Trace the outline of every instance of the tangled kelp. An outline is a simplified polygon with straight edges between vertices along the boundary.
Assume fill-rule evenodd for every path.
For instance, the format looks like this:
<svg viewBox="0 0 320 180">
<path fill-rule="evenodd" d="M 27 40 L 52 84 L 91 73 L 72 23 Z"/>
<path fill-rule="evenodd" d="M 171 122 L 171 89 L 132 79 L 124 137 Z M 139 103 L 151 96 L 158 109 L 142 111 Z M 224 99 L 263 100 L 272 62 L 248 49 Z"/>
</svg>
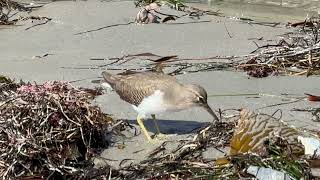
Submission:
<svg viewBox="0 0 320 180">
<path fill-rule="evenodd" d="M 134 0 L 134 3 L 136 7 L 140 7 L 150 5 L 148 4 L 156 3 L 160 5 L 160 4 L 164 5 L 168 5 L 170 7 L 174 9 L 179 10 L 180 10 L 187 6 L 185 5 L 184 0 Z"/>
<path fill-rule="evenodd" d="M 244 70 L 248 72 L 248 75 L 255 77 L 265 77 L 273 73 L 279 74 L 302 75 L 315 75 L 320 74 L 320 16 L 316 16 L 306 20 L 302 23 L 291 25 L 292 26 L 301 26 L 294 32 L 285 34 L 283 38 L 277 44 L 271 45 L 267 45 L 259 47 L 251 53 L 254 55 L 248 58 L 247 62 L 239 65 L 236 67 Z"/>
<path fill-rule="evenodd" d="M 32 178 L 40 177 L 44 178 L 49 177 L 53 178 L 58 177 L 73 177 L 84 178 L 97 173 L 93 168 L 93 163 L 91 159 L 101 148 L 105 148 L 108 145 L 105 139 L 105 133 L 108 132 L 108 127 L 115 122 L 107 115 L 101 112 L 100 108 L 90 105 L 90 100 L 101 93 L 100 90 L 77 88 L 66 82 L 60 82 L 56 81 L 43 83 L 43 85 L 16 83 L 5 77 L 0 77 L 0 84 L 0 174 L 3 178 L 34 177 Z"/>
<path fill-rule="evenodd" d="M 175 178 L 179 179 L 194 178 L 204 178 L 208 175 L 224 175 L 224 170 L 214 168 L 214 161 L 203 159 L 202 152 L 206 150 L 206 148 L 211 147 L 221 148 L 228 145 L 233 132 L 234 124 L 233 122 L 228 123 L 220 122 L 221 123 L 212 124 L 205 128 L 199 131 L 192 141 L 182 141 L 180 145 L 169 153 L 164 153 L 166 148 L 166 141 L 158 148 L 150 154 L 148 159 L 138 164 L 124 167 L 120 170 L 125 178 L 142 179 L 146 178 L 157 179 L 162 179 Z"/>
<path fill-rule="evenodd" d="M 0 0 L 0 25 L 11 25 L 17 22 L 18 20 L 19 19 L 10 20 L 10 14 L 13 10 L 22 11 L 30 11 L 30 8 L 28 8 L 17 2 L 9 0 Z"/>
<path fill-rule="evenodd" d="M 257 42 L 253 41 L 257 46 L 257 49 L 248 54 L 239 56 L 216 56 L 201 58 L 180 58 L 176 56 L 167 61 L 159 62 L 164 64 L 163 66 L 174 70 L 168 73 L 169 74 L 174 75 L 186 73 L 192 73 L 201 71 L 205 71 L 239 69 L 244 70 L 249 76 L 261 78 L 271 75 L 305 75 L 307 76 L 320 74 L 320 16 L 315 16 L 302 23 L 291 24 L 294 31 L 283 35 L 282 36 L 278 43 L 260 46 Z M 91 60 L 107 60 L 100 66 L 80 67 L 90 69 L 94 68 L 98 69 L 105 68 L 109 70 L 140 70 L 151 69 L 159 61 L 155 58 L 171 57 L 169 56 L 161 56 L 148 52 L 145 53 L 124 55 L 124 56 L 117 58 L 91 58 Z M 143 66 L 132 68 L 127 68 L 111 67 L 117 65 L 122 65 L 132 60 L 147 61 L 152 61 L 152 63 Z M 145 11 L 144 20 L 148 19 L 148 13 Z M 261 36 L 258 40 L 264 40 Z M 112 61 L 109 63 L 104 63 L 107 61 Z"/>
<path fill-rule="evenodd" d="M 30 10 L 30 9 L 22 5 L 17 2 L 9 0 L 0 0 L 0 6 L 1 10 L 6 9 L 11 10 L 15 10 L 26 11 Z"/>
<path fill-rule="evenodd" d="M 292 153 L 292 150 L 297 144 L 292 143 L 298 131 L 284 125 L 281 127 L 275 127 L 279 124 L 273 124 L 266 121 L 276 121 L 275 117 L 263 114 L 257 114 L 251 111 L 246 110 L 242 110 L 240 114 L 232 117 L 226 122 L 213 123 L 206 127 L 198 131 L 192 140 L 181 141 L 181 144 L 173 150 L 166 152 L 167 146 L 167 141 L 150 153 L 148 159 L 136 164 L 124 167 L 119 170 L 121 176 L 114 176 L 114 178 L 153 179 L 186 179 L 190 178 L 195 179 L 224 179 L 226 178 L 231 179 L 252 178 L 256 175 L 249 172 L 253 167 L 262 168 L 267 168 L 278 172 L 282 172 L 284 176 L 296 179 L 312 179 L 310 166 L 303 155 L 298 153 Z M 215 159 L 205 158 L 202 153 L 209 147 L 218 148 L 231 146 L 229 154 L 224 157 Z M 238 147 L 243 147 L 242 151 L 234 151 Z M 240 138 L 245 141 L 233 141 Z M 263 128 L 267 126 L 268 134 Z"/>
<path fill-rule="evenodd" d="M 255 176 L 251 171 L 255 168 L 265 168 L 281 172 L 291 178 L 298 179 L 312 179 L 310 162 L 317 162 L 317 157 L 305 156 L 300 145 L 296 140 L 298 135 L 305 135 L 297 129 L 292 128 L 280 122 L 274 115 L 258 114 L 248 110 L 236 111 L 241 112 L 226 118 L 226 111 L 220 111 L 223 121 L 209 124 L 208 126 L 198 130 L 192 139 L 181 140 L 179 145 L 171 151 L 166 141 L 148 155 L 147 159 L 137 164 L 132 164 L 112 170 L 109 166 L 99 169 L 94 168 L 91 160 L 97 153 L 99 149 L 107 146 L 104 142 L 104 132 L 115 126 L 112 119 L 103 113 L 96 107 L 89 104 L 90 99 L 101 93 L 98 91 L 72 87 L 69 83 L 61 82 L 47 82 L 42 85 L 28 84 L 17 84 L 8 79 L 1 77 L 0 82 L 0 149 L 2 153 L 0 157 L 0 172 L 3 177 L 41 178 L 45 177 L 86 178 L 141 179 L 166 179 L 173 178 L 177 179 L 196 178 L 202 179 L 213 178 L 251 178 Z M 230 151 L 223 156 L 214 159 L 205 157 L 204 152 L 211 147 L 218 150 L 230 147 Z"/>
</svg>

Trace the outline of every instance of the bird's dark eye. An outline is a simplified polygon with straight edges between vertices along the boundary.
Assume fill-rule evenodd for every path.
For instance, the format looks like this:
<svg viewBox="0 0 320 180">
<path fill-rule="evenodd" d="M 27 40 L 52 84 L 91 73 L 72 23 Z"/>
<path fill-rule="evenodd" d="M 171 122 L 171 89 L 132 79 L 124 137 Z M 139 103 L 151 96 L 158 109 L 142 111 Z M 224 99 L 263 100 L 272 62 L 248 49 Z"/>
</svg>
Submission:
<svg viewBox="0 0 320 180">
<path fill-rule="evenodd" d="M 206 103 L 204 98 L 201 96 L 199 96 L 198 99 L 200 103 Z"/>
</svg>

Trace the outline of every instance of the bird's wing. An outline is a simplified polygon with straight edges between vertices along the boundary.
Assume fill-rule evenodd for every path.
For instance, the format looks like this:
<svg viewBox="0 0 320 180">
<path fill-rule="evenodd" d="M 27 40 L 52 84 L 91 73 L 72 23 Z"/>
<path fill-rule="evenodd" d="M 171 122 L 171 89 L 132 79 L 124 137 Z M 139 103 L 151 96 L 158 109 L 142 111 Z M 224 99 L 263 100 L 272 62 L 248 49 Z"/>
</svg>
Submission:
<svg viewBox="0 0 320 180">
<path fill-rule="evenodd" d="M 138 106 L 142 101 L 144 97 L 147 97 L 151 95 L 157 90 L 163 90 L 173 85 L 174 84 L 180 84 L 176 81 L 175 77 L 160 73 L 154 72 L 145 72 L 141 73 L 138 73 L 118 76 L 118 82 L 114 84 L 114 88 L 113 89 L 119 94 L 120 98 L 129 103 Z"/>
</svg>

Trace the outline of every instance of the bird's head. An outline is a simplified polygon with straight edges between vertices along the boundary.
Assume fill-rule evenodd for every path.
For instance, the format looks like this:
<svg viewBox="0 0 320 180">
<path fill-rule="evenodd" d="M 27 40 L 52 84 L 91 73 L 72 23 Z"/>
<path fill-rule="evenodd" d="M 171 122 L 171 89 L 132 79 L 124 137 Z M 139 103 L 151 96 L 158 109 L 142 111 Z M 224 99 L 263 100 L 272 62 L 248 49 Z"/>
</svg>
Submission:
<svg viewBox="0 0 320 180">
<path fill-rule="evenodd" d="M 185 86 L 189 92 L 188 99 L 188 101 L 192 103 L 196 106 L 198 106 L 204 108 L 208 113 L 214 117 L 214 119 L 218 121 L 219 119 L 208 104 L 207 99 L 207 94 L 206 90 L 202 87 L 198 85 L 194 84 L 187 84 L 189 85 L 185 85 Z"/>
</svg>

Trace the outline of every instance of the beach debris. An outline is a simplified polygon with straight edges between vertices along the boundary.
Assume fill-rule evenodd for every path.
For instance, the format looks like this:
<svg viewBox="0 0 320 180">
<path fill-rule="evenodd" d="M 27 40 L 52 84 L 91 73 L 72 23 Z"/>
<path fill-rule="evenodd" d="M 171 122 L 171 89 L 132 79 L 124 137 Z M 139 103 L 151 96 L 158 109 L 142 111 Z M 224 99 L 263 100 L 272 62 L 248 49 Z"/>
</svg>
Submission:
<svg viewBox="0 0 320 180">
<path fill-rule="evenodd" d="M 249 166 L 247 170 L 249 174 L 255 175 L 256 178 L 261 179 L 297 179 L 311 175 L 311 167 L 309 164 L 307 169 L 304 168 L 305 154 L 315 155 L 316 152 L 319 147 L 319 139 L 314 136 L 311 138 L 312 133 L 299 130 L 284 123 L 274 117 L 275 112 L 272 116 L 266 114 L 256 113 L 247 109 L 243 109 L 240 113 L 240 117 L 230 144 L 230 151 L 229 155 L 233 155 L 247 153 L 254 153 L 263 159 L 267 157 L 272 158 L 269 165 L 263 164 L 265 165 L 258 164 L 253 166 Z M 281 166 L 276 165 L 273 161 L 277 161 Z"/>
<path fill-rule="evenodd" d="M 305 21 L 307 22 L 312 22 L 313 26 L 309 26 L 298 28 L 296 28 L 294 32 L 285 34 L 278 43 L 260 46 L 256 43 L 258 48 L 248 55 L 238 56 L 221 56 L 201 58 L 176 58 L 166 62 L 165 67 L 174 67 L 177 69 L 171 73 L 173 75 L 203 71 L 208 71 L 220 69 L 229 69 L 234 68 L 246 71 L 249 76 L 254 77 L 261 78 L 273 75 L 305 75 L 307 76 L 320 74 L 320 38 L 318 38 L 320 33 L 320 17 L 315 16 Z M 114 61 L 105 65 L 99 66 L 102 67 L 119 64 L 123 64 L 134 59 L 141 60 L 142 56 L 139 58 L 128 55 L 117 59 Z M 134 69 L 128 69 L 110 68 L 110 70 L 136 70 Z M 141 67 L 141 69 L 150 68 L 148 64 L 146 67 Z M 151 58 L 146 56 L 145 60 L 152 60 Z M 111 60 L 114 58 L 102 58 L 105 59 Z M 178 17 L 174 17 L 175 20 Z"/>
<path fill-rule="evenodd" d="M 233 136 L 230 141 L 230 150 L 229 154 L 232 155 L 249 152 L 256 153 L 261 155 L 265 155 L 266 151 L 265 146 L 268 141 L 277 141 L 279 140 L 288 142 L 292 147 L 289 148 L 292 154 L 299 155 L 303 155 L 303 146 L 299 143 L 298 138 L 300 132 L 296 129 L 285 124 L 274 117 L 266 114 L 256 113 L 247 109 L 243 109 L 240 113 L 240 117 L 237 125 L 234 132 Z"/>
<path fill-rule="evenodd" d="M 16 13 L 13 11 L 30 11 L 31 9 L 25 6 L 20 3 L 14 1 L 8 0 L 0 0 L 0 25 L 13 25 L 20 19 L 15 19 L 11 20 L 10 18 L 11 16 L 11 12 L 12 14 Z"/>
<path fill-rule="evenodd" d="M 27 11 L 31 10 L 30 9 L 15 1 L 9 0 L 0 0 L 0 10 L 5 10 L 3 9 L 12 10 Z"/>
<path fill-rule="evenodd" d="M 184 6 L 185 8 L 184 1 L 185 0 L 134 0 L 134 3 L 136 7 L 149 6 L 147 5 L 153 4 L 166 5 L 172 8 L 178 10 L 182 10 Z"/>
<path fill-rule="evenodd" d="M 39 59 L 52 55 L 55 55 L 50 53 L 46 53 L 42 55 L 33 56 L 32 59 L 40 58 Z"/>
<path fill-rule="evenodd" d="M 21 20 L 25 20 L 23 21 L 27 20 L 31 20 L 32 23 L 36 22 L 40 22 L 38 23 L 33 25 L 25 29 L 26 30 L 28 30 L 37 26 L 43 25 L 46 24 L 52 20 L 52 18 L 41 16 L 28 16 L 30 17 L 26 17 Z"/>
<path fill-rule="evenodd" d="M 316 25 L 320 22 L 319 19 L 312 17 L 310 18 L 308 18 L 303 21 L 296 22 L 292 23 L 290 21 L 287 25 L 292 27 L 296 27 L 300 26 L 305 27 L 312 27 Z"/>
<path fill-rule="evenodd" d="M 137 15 L 135 21 L 138 23 L 146 23 L 144 24 L 153 23 L 159 23 L 158 18 L 159 20 L 159 17 L 155 15 L 155 10 L 159 8 L 159 6 L 155 3 L 151 3 L 140 10 Z"/>
<path fill-rule="evenodd" d="M 20 83 L 16 83 L 7 78 L 0 77 L 0 149 L 1 153 L 0 162 L 0 174 L 4 179 L 13 178 L 35 178 L 39 177 L 53 179 L 67 178 L 70 177 L 83 179 L 92 177 L 101 174 L 101 169 L 95 169 L 91 159 L 98 154 L 104 148 L 108 147 L 108 139 L 105 138 L 106 133 L 111 133 L 111 131 L 117 131 L 124 127 L 119 126 L 111 128 L 116 121 L 112 119 L 109 115 L 102 112 L 99 107 L 90 104 L 93 98 L 101 94 L 100 90 L 81 88 L 77 88 L 68 82 L 58 81 L 50 81 L 43 84 Z M 107 167 L 103 170 L 103 174 L 112 173 L 117 174 Z"/>
<path fill-rule="evenodd" d="M 176 18 L 174 16 L 170 15 L 164 18 L 163 19 L 161 22 L 163 23 L 176 20 Z"/>
<path fill-rule="evenodd" d="M 180 144 L 172 150 L 166 152 L 169 142 L 165 142 L 149 154 L 148 159 L 147 159 L 137 164 L 133 164 L 121 168 L 120 171 L 124 178 L 143 179 L 167 179 L 174 178 L 181 179 L 196 178 L 219 177 L 224 176 L 224 171 L 220 169 L 215 169 L 214 161 L 203 159 L 203 155 L 202 153 L 206 148 L 211 147 L 218 149 L 227 145 L 233 131 L 234 123 L 219 122 L 213 124 L 213 123 L 202 129 L 195 135 L 193 139 L 188 141 L 182 140 Z"/>
<path fill-rule="evenodd" d="M 298 75 L 305 75 L 307 76 L 320 74 L 320 35 L 320 16 L 318 15 L 305 20 L 303 27 L 296 28 L 294 32 L 285 34 L 280 41 L 276 44 L 268 44 L 263 46 L 259 46 L 255 41 L 254 43 L 259 47 L 253 51 L 249 57 L 247 58 L 247 62 L 239 64 L 236 67 L 245 71 L 247 71 L 249 76 L 256 77 L 265 77 L 273 73 L 275 74 Z"/>
<path fill-rule="evenodd" d="M 136 23 L 144 24 L 153 23 L 165 23 L 170 21 L 174 21 L 179 18 L 186 16 L 187 14 L 180 16 L 175 15 L 171 14 L 162 13 L 160 10 L 160 6 L 159 5 L 155 3 L 152 3 L 142 8 L 137 14 L 135 20 Z"/>
<path fill-rule="evenodd" d="M 142 8 L 138 13 L 135 20 L 136 23 L 165 23 L 170 21 L 174 21 L 180 18 L 185 17 L 190 17 L 188 18 L 199 20 L 201 16 L 208 15 L 214 15 L 218 16 L 221 15 L 217 12 L 208 10 L 203 10 L 196 8 L 188 6 L 179 1 L 182 1 L 180 0 L 167 0 L 163 1 L 156 1 L 149 4 L 142 3 L 146 6 Z M 185 14 L 180 15 L 180 16 L 172 14 L 164 13 L 160 11 L 160 7 L 164 7 L 162 6 L 168 6 L 171 8 L 176 9 L 176 10 L 185 12 Z M 210 21 L 196 21 L 196 23 L 207 22 L 212 22 Z M 229 36 L 231 37 L 231 36 L 226 26 L 226 32 L 227 30 Z M 187 22 L 185 23 L 181 23 L 183 24 L 187 24 Z"/>
<path fill-rule="evenodd" d="M 312 119 L 310 119 L 316 122 L 320 122 L 320 108 L 314 108 L 308 107 L 310 108 L 301 108 L 303 109 L 299 108 L 293 108 L 292 111 L 296 111 L 309 112 L 312 114 Z M 320 137 L 320 133 L 319 131 L 319 135 Z"/>
<path fill-rule="evenodd" d="M 319 130 L 315 136 L 303 137 L 299 136 L 298 138 L 300 142 L 304 145 L 305 150 L 305 154 L 308 158 L 306 159 L 310 166 L 312 175 L 316 178 L 319 178 L 320 176 L 319 171 L 320 173 L 320 147 Z"/>
<path fill-rule="evenodd" d="M 294 32 L 285 34 L 278 43 L 260 46 L 256 43 L 258 48 L 249 54 L 240 56 L 218 56 L 199 58 L 179 58 L 177 57 L 166 62 L 164 67 L 176 68 L 169 74 L 173 75 L 203 71 L 207 71 L 233 69 L 240 69 L 246 72 L 251 77 L 261 78 L 273 75 L 291 75 L 295 76 L 300 75 L 305 75 L 307 76 L 320 74 L 320 26 L 320 22 L 313 19 L 320 19 L 320 17 L 314 17 L 309 19 L 306 22 L 312 21 L 314 25 L 310 27 L 296 28 Z M 147 52 L 135 55 L 127 55 L 117 58 L 96 58 L 93 60 L 98 60 L 102 59 L 112 61 L 109 63 L 94 67 L 87 67 L 90 68 L 108 68 L 108 70 L 143 70 L 150 69 L 152 64 L 148 64 L 140 68 L 131 69 L 127 68 L 107 67 L 109 66 L 122 65 L 129 61 L 136 60 L 144 60 L 151 61 L 162 56 Z"/>
<path fill-rule="evenodd" d="M 90 105 L 89 100 L 102 93 L 82 88 L 76 88 L 66 82 L 47 82 L 41 85 L 31 84 L 18 84 L 11 82 L 5 86 L 0 85 L 0 102 L 7 103 L 0 106 L 0 117 L 1 129 L 0 138 L 7 139 L 0 142 L 5 147 L 1 160 L 4 165 L 3 169 L 0 168 L 0 173 L 6 177 L 58 177 L 101 178 L 124 179 L 163 179 L 174 178 L 178 179 L 193 178 L 205 179 L 210 178 L 239 178 L 262 177 L 264 171 L 269 171 L 268 175 L 277 174 L 297 179 L 311 177 L 310 167 L 305 159 L 292 149 L 302 149 L 290 139 L 298 134 L 296 130 L 285 126 L 273 115 L 255 113 L 247 109 L 227 111 L 219 111 L 223 121 L 213 123 L 209 123 L 204 127 L 197 130 L 193 137 L 181 140 L 175 148 L 168 148 L 170 142 L 165 141 L 151 152 L 147 158 L 139 163 L 122 166 L 116 170 L 107 165 L 103 168 L 95 169 L 90 160 L 98 153 L 101 148 L 105 148 L 108 144 L 103 144 L 103 133 L 108 132 L 117 132 L 123 129 L 124 123 L 120 122 L 115 123 L 108 115 L 102 114 L 99 108 Z M 207 158 L 203 155 L 206 149 L 215 149 L 223 153 L 225 157 L 213 158 Z M 234 143 L 235 139 L 239 139 L 241 145 Z M 222 149 L 230 147 L 229 153 Z M 127 148 L 124 143 L 120 148 Z M 12 119 L 6 122 L 2 119 Z M 169 56 L 164 58 L 170 60 Z"/>
<path fill-rule="evenodd" d="M 260 167 L 256 166 L 249 166 L 248 170 L 247 168 L 247 173 L 248 173 L 255 176 L 257 179 L 262 180 L 292 180 L 295 179 L 288 175 L 283 172 L 279 171 L 269 168 Z"/>
<path fill-rule="evenodd" d="M 269 44 L 261 46 L 257 44 L 258 48 L 249 54 L 240 56 L 218 56 L 198 58 L 179 58 L 177 57 L 165 62 L 163 67 L 176 68 L 168 74 L 174 75 L 204 71 L 236 69 L 240 69 L 246 72 L 251 77 L 261 78 L 273 75 L 305 75 L 307 76 L 320 74 L 320 37 L 320 22 L 313 20 L 314 19 L 320 19 L 320 17 L 314 17 L 307 21 L 315 21 L 314 26 L 310 27 L 296 28 L 294 32 L 285 34 L 279 42 L 275 44 Z M 145 70 L 150 69 L 155 64 L 153 63 L 137 68 L 126 68 L 112 67 L 110 66 L 122 65 L 130 61 L 137 60 L 141 61 L 143 60 L 150 61 L 163 56 L 161 56 L 149 52 L 139 54 L 127 55 L 117 58 L 93 58 L 90 60 L 107 60 L 112 62 L 106 63 L 99 66 L 95 65 L 95 67 L 85 67 L 81 66 L 82 70 L 84 68 L 93 69 L 106 68 L 109 70 Z M 176 19 L 180 17 L 173 17 Z"/>
<path fill-rule="evenodd" d="M 304 151 L 306 155 L 318 155 L 319 157 L 320 153 L 320 140 L 316 138 L 310 137 L 305 137 L 299 136 L 298 139 L 303 145 L 305 150 Z"/>
<path fill-rule="evenodd" d="M 152 3 L 156 3 L 156 1 L 154 0 L 134 0 L 135 7 L 141 7 L 146 6 Z"/>
<path fill-rule="evenodd" d="M 0 75 L 0 83 L 3 84 L 8 84 L 14 82 L 9 78 L 5 76 L 1 75 Z M 0 85 L 0 87 L 1 87 L 1 86 Z"/>
<path fill-rule="evenodd" d="M 247 72 L 247 76 L 248 75 L 252 77 L 261 78 L 269 76 L 273 71 L 271 68 L 260 66 L 261 67 L 257 66 L 254 66 L 258 63 L 257 62 L 255 59 L 251 59 L 242 66 L 243 70 Z"/>
<path fill-rule="evenodd" d="M 313 112 L 312 110 L 312 120 L 318 122 L 320 122 L 320 108 L 316 108 Z"/>
<path fill-rule="evenodd" d="M 17 13 L 22 12 L 30 12 L 34 9 L 42 7 L 42 5 L 34 5 L 34 3 L 31 3 L 28 5 L 24 3 L 17 2 L 9 0 L 0 0 L 0 25 L 15 25 L 17 22 L 22 21 L 31 20 L 32 24 L 35 21 L 43 21 L 39 23 L 31 26 L 24 30 L 28 30 L 36 26 L 42 25 L 52 20 L 51 18 L 38 16 L 31 16 L 25 17 L 22 15 L 19 16 L 19 18 L 12 19 Z"/>
<path fill-rule="evenodd" d="M 320 101 L 320 96 L 313 95 L 306 93 L 304 94 L 308 96 L 308 100 L 311 101 Z"/>
<path fill-rule="evenodd" d="M 166 5 L 173 9 L 178 10 L 184 10 L 187 6 L 185 5 L 185 1 L 183 0 L 162 0 L 159 2 L 163 5 Z"/>
<path fill-rule="evenodd" d="M 98 31 L 105 29 L 121 26 L 125 26 L 138 23 L 138 24 L 155 23 L 165 23 L 171 21 L 173 21 L 179 18 L 187 16 L 192 19 L 196 18 L 199 19 L 199 17 L 207 14 L 208 15 L 216 15 L 220 14 L 218 12 L 210 11 L 205 11 L 195 8 L 191 7 L 187 8 L 192 10 L 185 10 L 183 11 L 187 13 L 180 16 L 175 15 L 171 14 L 166 14 L 161 12 L 154 9 L 152 9 L 152 14 L 151 11 L 147 11 L 146 9 L 142 9 L 138 12 L 134 21 L 130 21 L 126 23 L 124 23 L 108 25 L 101 27 L 76 33 L 73 35 L 79 35 L 88 33 Z M 181 23 L 176 23 L 179 24 L 200 23 L 204 23 L 213 22 L 210 20 L 205 20 L 203 21 L 197 21 Z"/>
<path fill-rule="evenodd" d="M 278 128 L 278 124 L 270 125 L 268 121 L 276 121 L 275 115 L 258 114 L 246 109 L 244 109 L 229 118 L 222 118 L 221 122 L 211 124 L 197 131 L 193 138 L 186 140 L 181 140 L 179 145 L 170 151 L 168 147 L 169 142 L 165 142 L 151 152 L 147 159 L 137 164 L 133 164 L 122 167 L 119 170 L 122 175 L 119 179 L 123 178 L 146 179 L 186 179 L 190 178 L 197 179 L 210 179 L 208 178 L 227 179 L 252 178 L 264 179 L 271 176 L 276 178 L 285 177 L 288 179 L 295 179 L 308 178 L 312 177 L 310 167 L 303 157 L 292 153 L 292 149 L 295 145 L 285 139 L 269 137 L 264 139 L 265 134 L 273 134 L 268 132 L 273 126 L 276 130 L 274 131 L 285 136 L 295 136 L 297 133 L 288 128 Z M 203 156 L 203 152 L 207 149 L 212 148 L 219 150 L 220 148 L 232 146 L 232 139 L 239 134 L 234 130 L 240 127 L 246 127 L 249 120 L 253 121 L 248 128 L 242 130 L 243 134 L 250 134 L 245 137 L 255 137 L 256 142 L 264 142 L 255 149 L 260 149 L 257 153 L 250 151 L 237 151 L 237 153 L 225 153 L 225 157 L 214 158 L 207 159 Z M 223 110 L 221 114 L 227 114 Z M 263 130 L 265 126 L 268 130 Z M 247 143 L 250 145 L 255 143 Z M 240 123 L 237 127 L 234 126 Z M 260 140 L 259 136 L 263 137 Z M 251 139 L 247 138 L 248 142 Z"/>
<path fill-rule="evenodd" d="M 193 73 L 206 71 L 223 70 L 230 70 L 236 63 L 233 59 L 240 59 L 243 57 L 231 56 L 216 56 L 204 58 L 182 58 L 175 55 L 162 56 L 148 52 L 144 53 L 134 54 L 125 55 L 121 57 L 104 58 L 100 58 L 94 57 L 89 60 L 99 61 L 103 61 L 101 65 L 90 66 L 72 67 L 62 67 L 68 69 L 97 69 L 101 68 L 109 70 L 134 71 L 143 71 L 155 69 L 155 67 L 161 66 L 162 71 L 166 68 L 170 69 L 170 71 L 165 73 L 172 75 L 176 75 L 188 73 Z M 151 62 L 138 68 L 134 67 L 135 68 L 126 67 L 126 63 L 131 61 L 144 61 Z M 120 64 L 123 67 L 119 67 Z"/>
</svg>

